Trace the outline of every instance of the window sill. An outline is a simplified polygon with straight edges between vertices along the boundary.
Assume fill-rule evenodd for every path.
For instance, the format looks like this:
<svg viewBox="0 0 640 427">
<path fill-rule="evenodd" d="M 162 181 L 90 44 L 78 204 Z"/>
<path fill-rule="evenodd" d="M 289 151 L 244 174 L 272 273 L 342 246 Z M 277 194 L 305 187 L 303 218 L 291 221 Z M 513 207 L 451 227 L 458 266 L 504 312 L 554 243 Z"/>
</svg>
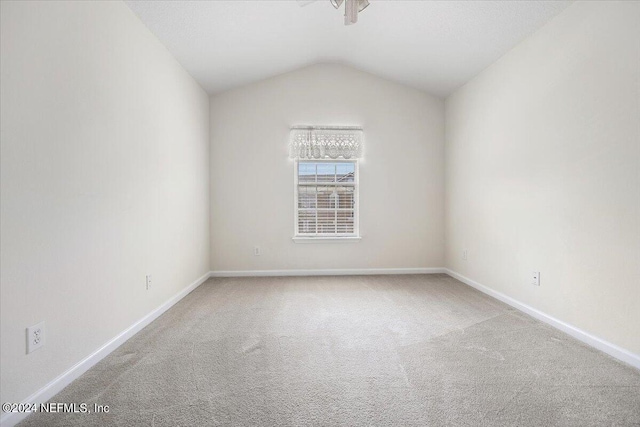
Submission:
<svg viewBox="0 0 640 427">
<path fill-rule="evenodd" d="M 325 243 L 357 243 L 361 241 L 361 237 L 357 236 L 341 237 L 316 237 L 298 236 L 291 239 L 296 243 L 302 244 Z"/>
</svg>

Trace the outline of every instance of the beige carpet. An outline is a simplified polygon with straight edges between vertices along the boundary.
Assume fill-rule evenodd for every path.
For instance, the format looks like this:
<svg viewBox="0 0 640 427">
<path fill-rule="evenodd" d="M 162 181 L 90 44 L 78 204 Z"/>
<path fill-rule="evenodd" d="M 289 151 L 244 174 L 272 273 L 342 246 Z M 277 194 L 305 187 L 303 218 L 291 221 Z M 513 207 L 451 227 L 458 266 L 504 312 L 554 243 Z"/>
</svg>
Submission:
<svg viewBox="0 0 640 427">
<path fill-rule="evenodd" d="M 56 396 L 52 401 L 110 405 L 109 414 L 36 414 L 28 418 L 21 426 L 196 426 L 219 425 L 250 426 L 459 426 L 640 425 L 640 372 L 444 275 L 418 275 L 414 276 L 379 276 L 288 278 L 242 278 L 210 280 Z"/>
</svg>

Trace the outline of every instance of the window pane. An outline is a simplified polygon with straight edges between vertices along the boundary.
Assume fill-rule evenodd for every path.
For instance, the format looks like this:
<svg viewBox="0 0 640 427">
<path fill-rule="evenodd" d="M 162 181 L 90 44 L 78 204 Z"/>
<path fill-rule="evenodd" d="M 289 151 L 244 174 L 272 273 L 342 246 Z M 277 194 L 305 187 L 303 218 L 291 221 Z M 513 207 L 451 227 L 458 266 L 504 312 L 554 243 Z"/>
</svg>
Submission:
<svg viewBox="0 0 640 427">
<path fill-rule="evenodd" d="M 311 211 L 299 210 L 298 215 L 298 232 L 302 234 L 316 233 L 316 215 L 315 211 Z"/>
<path fill-rule="evenodd" d="M 316 167 L 316 163 L 304 163 L 300 162 L 298 166 L 298 178 L 299 182 L 315 182 Z"/>
<path fill-rule="evenodd" d="M 318 211 L 318 216 L 317 220 L 318 226 L 318 233 L 331 233 L 331 234 L 335 233 L 335 211 Z"/>
<path fill-rule="evenodd" d="M 337 208 L 344 208 L 355 209 L 355 187 L 336 187 L 337 197 Z"/>
<path fill-rule="evenodd" d="M 355 225 L 354 216 L 354 211 L 337 211 L 337 233 L 342 234 L 350 233 L 354 233 L 354 223 Z"/>
<path fill-rule="evenodd" d="M 317 189 L 317 207 L 320 209 L 324 209 L 335 208 L 336 202 L 337 201 L 334 187 L 320 186 Z"/>
<path fill-rule="evenodd" d="M 317 182 L 335 182 L 335 178 L 336 164 L 334 163 L 317 163 Z"/>
<path fill-rule="evenodd" d="M 355 163 L 336 163 L 337 182 L 354 182 L 355 168 Z"/>
<path fill-rule="evenodd" d="M 316 208 L 316 186 L 298 186 L 298 207 L 307 209 L 312 208 Z"/>
</svg>

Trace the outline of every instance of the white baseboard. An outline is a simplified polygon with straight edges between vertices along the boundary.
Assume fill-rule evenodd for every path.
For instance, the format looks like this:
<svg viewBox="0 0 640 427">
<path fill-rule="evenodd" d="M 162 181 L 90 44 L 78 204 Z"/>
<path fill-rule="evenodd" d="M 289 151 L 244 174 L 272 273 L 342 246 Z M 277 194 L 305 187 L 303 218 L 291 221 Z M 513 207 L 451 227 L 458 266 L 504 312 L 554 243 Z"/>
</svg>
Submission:
<svg viewBox="0 0 640 427">
<path fill-rule="evenodd" d="M 196 288 L 203 283 L 210 277 L 211 273 L 208 272 L 185 288 L 160 306 L 142 318 L 91 354 L 66 371 L 24 400 L 22 403 L 45 403 L 72 382 L 141 330 L 152 322 Z M 29 415 L 29 413 L 4 413 L 0 419 L 0 426 L 5 427 L 10 427 L 14 426 Z"/>
<path fill-rule="evenodd" d="M 449 269 L 445 269 L 446 274 L 486 294 L 511 306 L 535 318 L 552 326 L 584 343 L 589 345 L 611 356 L 640 370 L 640 356 L 607 341 L 592 335 L 587 332 L 567 323 L 555 318 L 532 307 L 516 300 L 500 292 L 494 290 L 471 279 Z"/>
<path fill-rule="evenodd" d="M 412 274 L 430 274 L 445 273 L 445 268 L 375 268 L 371 269 L 336 269 L 282 270 L 256 270 L 234 271 L 211 271 L 211 277 L 263 277 L 286 276 L 330 276 L 353 275 L 389 275 Z"/>
</svg>

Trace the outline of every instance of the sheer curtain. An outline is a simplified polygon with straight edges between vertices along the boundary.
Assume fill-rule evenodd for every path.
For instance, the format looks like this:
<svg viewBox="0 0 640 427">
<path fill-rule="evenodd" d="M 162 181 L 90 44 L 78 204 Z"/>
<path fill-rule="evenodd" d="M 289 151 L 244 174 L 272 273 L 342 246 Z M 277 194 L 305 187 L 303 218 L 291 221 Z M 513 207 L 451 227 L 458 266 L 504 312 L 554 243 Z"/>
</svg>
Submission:
<svg viewBox="0 0 640 427">
<path fill-rule="evenodd" d="M 327 158 L 334 159 L 357 159 L 363 157 L 364 145 L 364 140 L 362 128 L 352 127 L 325 127 L 295 126 L 291 129 L 289 149 L 290 157 L 296 159 L 323 159 Z"/>
</svg>

